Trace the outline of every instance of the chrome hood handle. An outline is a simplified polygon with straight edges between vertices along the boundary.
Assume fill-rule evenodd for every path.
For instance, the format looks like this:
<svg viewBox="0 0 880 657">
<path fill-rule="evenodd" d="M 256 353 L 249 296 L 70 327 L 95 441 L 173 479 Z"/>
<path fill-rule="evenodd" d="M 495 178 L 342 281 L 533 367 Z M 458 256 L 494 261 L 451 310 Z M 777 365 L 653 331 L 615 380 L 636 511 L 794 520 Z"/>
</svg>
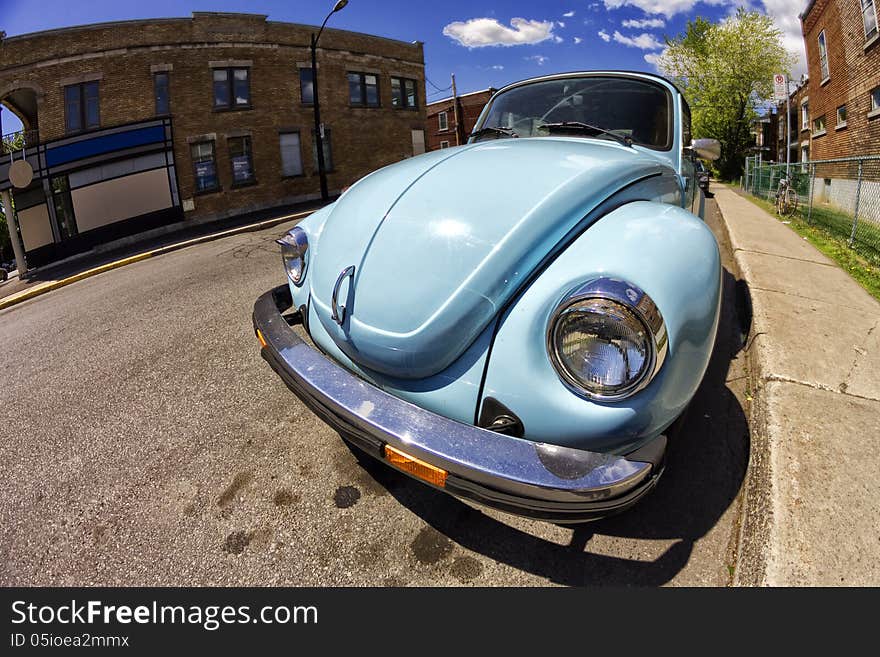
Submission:
<svg viewBox="0 0 880 657">
<path fill-rule="evenodd" d="M 338 305 L 338 298 L 339 290 L 343 281 L 349 277 L 353 278 L 355 267 L 352 265 L 347 267 L 342 271 L 337 279 L 332 292 L 331 303 L 331 316 L 334 321 L 341 326 L 345 318 L 345 305 Z"/>
</svg>

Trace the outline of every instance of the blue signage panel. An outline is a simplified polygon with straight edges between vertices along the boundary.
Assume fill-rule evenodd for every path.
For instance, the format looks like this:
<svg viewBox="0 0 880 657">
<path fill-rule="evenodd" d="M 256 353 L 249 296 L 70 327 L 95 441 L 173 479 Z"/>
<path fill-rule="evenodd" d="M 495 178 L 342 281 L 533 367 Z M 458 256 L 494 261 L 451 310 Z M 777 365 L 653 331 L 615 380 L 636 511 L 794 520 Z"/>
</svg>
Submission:
<svg viewBox="0 0 880 657">
<path fill-rule="evenodd" d="M 161 125 L 157 125 L 99 136 L 56 147 L 48 147 L 46 153 L 46 160 L 49 167 L 65 164 L 73 161 L 134 147 L 165 142 L 165 128 Z"/>
</svg>

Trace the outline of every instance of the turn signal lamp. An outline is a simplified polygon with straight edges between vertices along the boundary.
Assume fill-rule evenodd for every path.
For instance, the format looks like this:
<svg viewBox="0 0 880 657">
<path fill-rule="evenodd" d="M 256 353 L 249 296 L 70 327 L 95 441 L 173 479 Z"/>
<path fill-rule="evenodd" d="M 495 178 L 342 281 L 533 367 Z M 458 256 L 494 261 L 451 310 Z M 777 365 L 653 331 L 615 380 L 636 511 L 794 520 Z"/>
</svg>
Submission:
<svg viewBox="0 0 880 657">
<path fill-rule="evenodd" d="M 390 464 L 428 483 L 438 487 L 445 487 L 447 475 L 446 471 L 407 454 L 389 445 L 385 445 L 384 451 L 385 457 Z"/>
<path fill-rule="evenodd" d="M 259 329 L 257 329 L 256 332 L 257 337 L 260 343 L 262 348 L 263 348 L 267 347 L 267 343 L 264 337 Z"/>
</svg>

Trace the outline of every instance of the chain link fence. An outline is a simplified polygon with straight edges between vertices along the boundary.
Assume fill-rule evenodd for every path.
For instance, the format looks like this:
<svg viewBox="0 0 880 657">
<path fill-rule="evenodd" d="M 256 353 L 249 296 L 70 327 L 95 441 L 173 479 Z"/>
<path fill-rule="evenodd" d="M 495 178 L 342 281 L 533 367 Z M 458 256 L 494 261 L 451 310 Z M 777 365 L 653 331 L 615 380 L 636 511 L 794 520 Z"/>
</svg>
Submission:
<svg viewBox="0 0 880 657">
<path fill-rule="evenodd" d="M 818 226 L 835 237 L 846 241 L 849 246 L 880 265 L 880 155 L 794 163 L 789 165 L 790 184 L 798 194 L 797 215 L 809 224 Z M 748 157 L 742 188 L 754 195 L 775 203 L 780 180 L 786 176 L 786 165 L 763 163 L 756 157 Z"/>
</svg>

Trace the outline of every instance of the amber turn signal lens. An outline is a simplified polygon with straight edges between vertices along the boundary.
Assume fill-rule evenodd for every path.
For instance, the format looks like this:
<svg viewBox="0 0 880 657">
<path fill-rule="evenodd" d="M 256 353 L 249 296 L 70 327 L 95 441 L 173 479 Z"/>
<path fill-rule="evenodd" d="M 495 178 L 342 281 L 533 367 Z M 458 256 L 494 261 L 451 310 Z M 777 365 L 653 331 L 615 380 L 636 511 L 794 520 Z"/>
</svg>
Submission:
<svg viewBox="0 0 880 657">
<path fill-rule="evenodd" d="M 386 459 L 394 466 L 426 482 L 439 487 L 445 487 L 447 475 L 446 471 L 407 454 L 387 444 L 384 449 Z"/>
<path fill-rule="evenodd" d="M 260 330 L 258 329 L 257 328 L 256 333 L 257 337 L 260 343 L 262 348 L 264 348 L 268 345 Z"/>
</svg>

